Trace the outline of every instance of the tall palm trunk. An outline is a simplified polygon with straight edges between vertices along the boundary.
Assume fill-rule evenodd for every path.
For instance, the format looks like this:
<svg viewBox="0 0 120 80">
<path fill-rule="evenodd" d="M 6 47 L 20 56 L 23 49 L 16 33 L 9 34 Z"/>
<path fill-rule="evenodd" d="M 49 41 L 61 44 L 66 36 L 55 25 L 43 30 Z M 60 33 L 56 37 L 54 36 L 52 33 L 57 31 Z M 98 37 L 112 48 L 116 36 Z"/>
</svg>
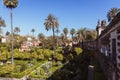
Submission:
<svg viewBox="0 0 120 80">
<path fill-rule="evenodd" d="M 12 12 L 12 8 L 10 8 L 10 14 L 11 26 L 11 41 L 12 53 L 12 64 L 14 64 L 14 44 L 13 31 L 13 22 L 12 17 L 13 19 Z"/>
</svg>

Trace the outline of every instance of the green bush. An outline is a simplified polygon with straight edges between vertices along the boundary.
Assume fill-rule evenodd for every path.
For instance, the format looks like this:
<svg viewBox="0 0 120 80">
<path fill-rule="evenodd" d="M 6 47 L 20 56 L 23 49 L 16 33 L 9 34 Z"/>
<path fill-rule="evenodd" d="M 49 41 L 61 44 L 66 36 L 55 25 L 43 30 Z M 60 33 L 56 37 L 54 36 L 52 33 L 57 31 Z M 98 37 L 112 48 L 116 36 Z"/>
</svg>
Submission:
<svg viewBox="0 0 120 80">
<path fill-rule="evenodd" d="M 7 74 L 13 72 L 14 68 L 14 65 L 10 65 L 6 64 L 7 65 L 3 65 L 0 70 L 0 76 L 4 76 L 3 77 Z"/>
<path fill-rule="evenodd" d="M 37 55 L 44 54 L 44 50 L 42 49 L 37 49 Z"/>
<path fill-rule="evenodd" d="M 63 52 L 62 47 L 58 47 L 56 50 L 58 53 L 62 53 Z"/>
<path fill-rule="evenodd" d="M 56 57 L 58 61 L 62 61 L 63 59 L 63 55 L 58 53 L 57 52 Z"/>
<path fill-rule="evenodd" d="M 19 78 L 23 77 L 25 74 L 26 73 L 11 73 L 10 77 Z"/>
<path fill-rule="evenodd" d="M 37 61 L 36 59 L 33 59 L 29 62 L 32 62 L 30 63 L 34 65 L 38 62 Z"/>
<path fill-rule="evenodd" d="M 38 60 L 44 60 L 44 56 L 45 55 L 42 54 L 38 55 Z"/>
<path fill-rule="evenodd" d="M 77 48 L 76 46 L 75 51 L 77 54 L 78 56 L 81 52 L 82 54 L 82 49 L 78 47 Z"/>
<path fill-rule="evenodd" d="M 44 54 L 43 54 L 46 59 L 51 58 L 51 54 L 52 56 L 54 52 L 48 49 L 46 49 L 45 51 L 44 49 Z"/>
<path fill-rule="evenodd" d="M 6 53 L 1 53 L 0 56 L 0 60 L 2 61 L 6 61 L 7 60 L 7 56 Z"/>
<path fill-rule="evenodd" d="M 66 61 L 69 61 L 73 59 L 73 55 L 71 54 L 69 54 L 66 59 L 68 60 Z"/>
<path fill-rule="evenodd" d="M 27 62 L 23 62 L 22 64 L 21 62 L 21 69 L 20 70 L 21 72 L 27 69 L 28 67 L 28 63 Z"/>
<path fill-rule="evenodd" d="M 14 69 L 15 72 L 19 73 L 21 69 L 21 66 L 20 65 L 16 65 Z"/>
<path fill-rule="evenodd" d="M 13 71 L 10 75 L 10 77 L 20 78 L 31 73 L 33 70 L 40 66 L 40 64 L 44 63 L 42 61 L 41 63 L 37 63 L 35 66 L 28 68 L 20 73 L 14 72 Z"/>
</svg>

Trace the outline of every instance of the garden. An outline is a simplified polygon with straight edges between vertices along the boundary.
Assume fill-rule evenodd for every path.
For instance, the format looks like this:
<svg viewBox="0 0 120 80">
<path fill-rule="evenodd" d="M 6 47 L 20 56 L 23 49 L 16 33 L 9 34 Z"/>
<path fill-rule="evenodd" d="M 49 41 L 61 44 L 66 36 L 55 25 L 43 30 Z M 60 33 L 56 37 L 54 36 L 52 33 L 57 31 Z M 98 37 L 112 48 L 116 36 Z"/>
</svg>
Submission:
<svg viewBox="0 0 120 80">
<path fill-rule="evenodd" d="M 58 70 L 59 70 L 66 64 L 74 58 L 74 56 L 79 55 L 82 51 L 82 49 L 81 48 L 77 48 L 77 46 L 73 51 L 72 47 L 68 46 L 67 47 L 63 49 L 62 47 L 58 47 L 55 51 L 50 49 L 43 49 L 40 47 L 31 48 L 31 50 L 30 51 L 26 51 L 20 52 L 19 49 L 15 48 L 14 51 L 14 65 L 11 64 L 11 61 L 12 55 L 10 51 L 5 45 L 6 44 L 2 44 L 0 50 L 0 77 L 17 78 L 21 78 L 25 76 L 29 76 L 31 78 L 45 78 L 45 79 L 49 78 L 52 74 Z"/>
<path fill-rule="evenodd" d="M 20 52 L 17 48 L 14 51 L 14 65 L 11 64 L 11 59 L 12 55 L 10 51 L 5 49 L 7 49 L 4 45 L 3 47 L 4 43 L 0 49 L 1 53 L 0 54 L 0 77 L 16 78 L 20 78 L 27 77 L 30 79 L 40 79 L 51 80 L 49 79 L 55 80 L 72 80 L 76 79 L 83 80 L 87 80 L 88 78 L 88 67 L 90 63 L 91 57 L 93 58 L 93 64 L 95 67 L 95 72 L 94 79 L 96 80 L 100 79 L 105 80 L 104 75 L 101 68 L 99 63 L 96 57 L 95 58 L 95 53 L 87 50 L 82 51 L 82 49 L 78 47 L 72 47 L 68 46 L 64 47 L 57 47 L 57 49 L 55 51 L 50 49 L 43 49 L 40 47 L 31 48 L 31 50 L 29 51 Z M 64 76 L 64 79 L 63 78 Z"/>
</svg>

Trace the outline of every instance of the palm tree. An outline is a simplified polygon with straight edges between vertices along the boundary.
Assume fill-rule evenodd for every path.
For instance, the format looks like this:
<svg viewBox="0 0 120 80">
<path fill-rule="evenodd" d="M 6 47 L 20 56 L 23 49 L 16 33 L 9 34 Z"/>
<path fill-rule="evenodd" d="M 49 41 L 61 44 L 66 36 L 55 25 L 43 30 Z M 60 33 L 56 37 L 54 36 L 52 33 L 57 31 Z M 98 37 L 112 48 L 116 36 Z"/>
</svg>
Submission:
<svg viewBox="0 0 120 80">
<path fill-rule="evenodd" d="M 15 27 L 14 30 L 14 32 L 16 32 L 18 36 L 19 31 L 20 33 L 20 28 L 19 27 Z"/>
<path fill-rule="evenodd" d="M 31 32 L 33 33 L 33 37 L 34 39 L 34 35 L 35 29 L 32 29 Z"/>
<path fill-rule="evenodd" d="M 17 34 L 20 32 L 20 28 L 19 27 L 16 27 L 14 28 L 14 33 L 16 33 L 16 34 L 14 34 L 14 40 L 16 40 L 16 42 L 17 44 L 21 44 L 19 43 L 20 40 L 18 39 L 21 36 Z M 15 45 L 14 45 L 15 48 Z M 14 41 L 15 42 L 15 41 Z M 15 43 L 14 43 L 15 44 Z"/>
<path fill-rule="evenodd" d="M 39 33 L 38 35 L 38 39 L 42 42 L 42 46 L 44 50 L 44 45 L 45 35 L 43 33 Z"/>
<path fill-rule="evenodd" d="M 88 41 L 95 40 L 97 36 L 97 34 L 96 30 L 89 30 L 85 28 L 81 28 L 83 29 L 79 29 L 77 33 L 80 41 Z"/>
<path fill-rule="evenodd" d="M 75 29 L 73 27 L 70 31 L 70 33 L 72 36 L 72 46 L 73 44 L 73 36 L 75 33 Z"/>
<path fill-rule="evenodd" d="M 57 37 L 56 42 L 57 40 L 57 45 L 58 47 L 58 43 L 59 39 L 58 41 L 59 36 L 58 38 L 58 33 L 60 33 L 60 31 L 58 27 L 56 30 L 57 35 L 56 39 Z"/>
<path fill-rule="evenodd" d="M 60 38 L 62 43 L 66 42 L 64 41 L 65 37 L 63 33 L 62 32 Z"/>
<path fill-rule="evenodd" d="M 97 34 L 96 30 L 86 30 L 86 39 L 84 40 L 88 41 L 95 40 L 97 38 Z"/>
<path fill-rule="evenodd" d="M 8 36 L 10 35 L 10 32 L 7 31 L 5 35 Z"/>
<path fill-rule="evenodd" d="M 70 31 L 70 34 L 72 35 L 72 39 L 73 41 L 73 36 L 75 33 L 75 29 L 73 27 Z"/>
<path fill-rule="evenodd" d="M 33 47 L 34 45 L 34 38 L 35 40 L 34 35 L 35 29 L 32 29 L 31 31 L 33 34 Z"/>
<path fill-rule="evenodd" d="M 63 32 L 65 36 L 65 39 L 67 39 L 68 30 L 69 29 L 65 28 L 64 27 Z"/>
<path fill-rule="evenodd" d="M 112 8 L 108 11 L 107 15 L 108 21 L 109 23 L 117 14 L 118 13 L 120 12 L 120 8 Z"/>
<path fill-rule="evenodd" d="M 51 14 L 49 14 L 47 18 L 48 19 L 44 19 L 46 20 L 44 24 L 45 26 L 45 28 L 48 32 L 48 30 L 52 29 L 53 33 L 53 48 L 55 51 L 55 28 L 58 28 L 59 26 L 59 24 L 57 18 L 56 18 Z"/>
<path fill-rule="evenodd" d="M 78 41 L 80 46 L 80 43 L 82 43 L 81 47 L 83 48 L 83 41 L 85 41 L 86 35 L 86 28 L 82 28 L 77 31 L 78 37 L 79 40 Z"/>
<path fill-rule="evenodd" d="M 85 40 L 86 36 L 86 28 L 82 28 L 77 31 L 78 37 L 80 41 Z"/>
<path fill-rule="evenodd" d="M 12 13 L 12 9 L 17 7 L 18 3 L 18 0 L 3 0 L 4 5 L 8 8 L 10 8 L 10 14 L 11 26 L 11 30 L 12 38 L 11 36 L 12 40 L 11 39 L 12 43 L 12 64 L 14 64 L 14 49 L 13 51 L 14 47 L 13 41 L 14 43 L 13 38 L 13 26 Z"/>
<path fill-rule="evenodd" d="M 32 29 L 31 31 L 33 34 L 33 38 L 34 40 L 34 35 L 35 29 Z"/>
<path fill-rule="evenodd" d="M 10 43 L 11 36 L 9 31 L 8 30 L 5 34 L 5 36 L 7 36 L 8 40 L 7 38 L 7 43 Z"/>
<path fill-rule="evenodd" d="M 0 37 L 2 32 L 1 26 L 2 27 L 6 27 L 5 21 L 0 17 Z"/>
</svg>

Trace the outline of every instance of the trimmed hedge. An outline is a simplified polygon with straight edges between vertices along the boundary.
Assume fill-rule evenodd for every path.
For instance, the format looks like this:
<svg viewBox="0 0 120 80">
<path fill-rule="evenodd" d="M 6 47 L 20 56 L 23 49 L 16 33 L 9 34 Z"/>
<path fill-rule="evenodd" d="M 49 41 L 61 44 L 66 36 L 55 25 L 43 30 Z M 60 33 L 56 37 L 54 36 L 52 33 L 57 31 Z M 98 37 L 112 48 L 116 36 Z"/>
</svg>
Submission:
<svg viewBox="0 0 120 80">
<path fill-rule="evenodd" d="M 44 62 L 38 63 L 34 66 L 30 68 L 29 68 L 24 71 L 20 73 L 11 73 L 11 77 L 14 76 L 16 78 L 22 78 L 24 76 L 29 74 L 35 69 L 45 62 L 46 61 L 42 61 Z"/>
<path fill-rule="evenodd" d="M 21 72 L 15 73 L 17 72 L 13 72 L 14 66 L 12 69 L 12 66 L 8 65 L 3 66 L 0 71 L 0 76 L 7 77 L 21 78 L 24 76 L 29 74 L 35 69 L 45 62 L 47 61 L 42 61 L 44 62 L 38 63 L 36 65 L 32 67 L 27 69 L 20 73 Z M 2 69 L 3 67 L 3 71 Z M 4 71 L 4 69 L 5 69 L 5 70 Z"/>
</svg>

